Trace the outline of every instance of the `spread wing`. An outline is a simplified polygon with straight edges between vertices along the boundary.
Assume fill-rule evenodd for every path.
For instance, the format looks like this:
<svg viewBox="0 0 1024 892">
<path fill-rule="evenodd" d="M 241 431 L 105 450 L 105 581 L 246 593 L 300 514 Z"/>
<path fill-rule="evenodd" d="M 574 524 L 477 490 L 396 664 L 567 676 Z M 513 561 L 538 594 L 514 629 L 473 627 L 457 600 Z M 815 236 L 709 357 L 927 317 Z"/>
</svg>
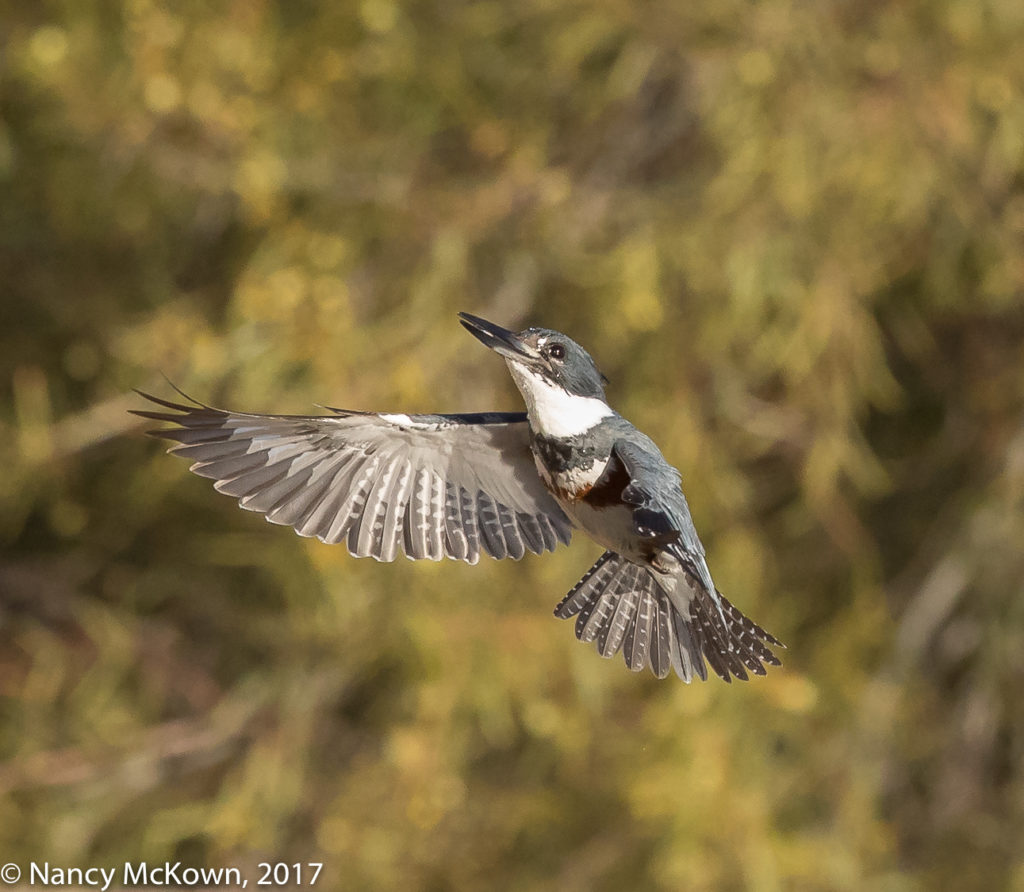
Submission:
<svg viewBox="0 0 1024 892">
<path fill-rule="evenodd" d="M 529 445 L 529 433 L 525 413 L 487 413 L 463 415 L 387 415 L 331 409 L 333 416 L 258 415 L 169 402 L 140 392 L 141 396 L 171 411 L 136 410 L 135 415 L 178 425 L 149 433 L 178 443 L 168 451 L 192 459 L 192 472 L 213 479 L 217 490 L 237 498 L 241 507 L 262 513 L 270 522 L 291 526 L 302 536 L 315 536 L 325 543 L 345 542 L 351 555 L 391 562 L 401 550 L 410 559 L 449 557 L 475 564 L 482 550 L 493 557 L 519 559 L 528 551 L 541 554 L 571 540 L 571 523 L 539 479 Z"/>
</svg>

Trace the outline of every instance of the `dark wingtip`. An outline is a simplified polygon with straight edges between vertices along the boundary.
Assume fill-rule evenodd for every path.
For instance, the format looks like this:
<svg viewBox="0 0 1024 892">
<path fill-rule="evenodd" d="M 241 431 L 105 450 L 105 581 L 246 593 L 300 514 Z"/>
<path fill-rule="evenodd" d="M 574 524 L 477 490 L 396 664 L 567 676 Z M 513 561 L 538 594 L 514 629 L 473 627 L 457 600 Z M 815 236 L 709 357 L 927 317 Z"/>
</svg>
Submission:
<svg viewBox="0 0 1024 892">
<path fill-rule="evenodd" d="M 163 376 L 170 387 L 176 391 L 180 396 L 199 407 L 206 409 L 213 409 L 215 408 L 198 400 L 185 392 L 165 375 Z"/>
<path fill-rule="evenodd" d="M 194 405 L 190 406 L 170 401 L 143 391 L 137 388 L 131 388 L 136 394 L 153 403 L 178 412 L 186 413 L 194 411 L 194 407 L 214 411 L 220 411 L 211 406 L 200 401 L 188 394 L 164 376 L 170 387 L 183 398 Z M 150 417 L 137 410 L 128 410 L 130 414 L 140 415 L 144 417 Z"/>
<path fill-rule="evenodd" d="M 178 412 L 186 412 L 190 411 L 190 407 L 164 399 L 137 389 L 132 387 L 133 391 L 145 399 L 153 403 Z M 151 410 L 134 410 L 129 410 L 130 414 L 138 415 L 141 417 L 152 417 Z"/>
<path fill-rule="evenodd" d="M 147 401 L 171 411 L 167 412 L 149 409 L 128 409 L 128 413 L 147 420 L 179 425 L 177 427 L 146 430 L 145 434 L 154 438 L 169 439 L 177 439 L 182 429 L 189 426 L 185 421 L 190 417 L 195 417 L 199 409 L 217 413 L 221 412 L 195 399 L 180 389 L 168 379 L 168 384 L 179 394 L 194 405 L 186 405 L 161 398 L 133 387 L 132 391 Z"/>
</svg>

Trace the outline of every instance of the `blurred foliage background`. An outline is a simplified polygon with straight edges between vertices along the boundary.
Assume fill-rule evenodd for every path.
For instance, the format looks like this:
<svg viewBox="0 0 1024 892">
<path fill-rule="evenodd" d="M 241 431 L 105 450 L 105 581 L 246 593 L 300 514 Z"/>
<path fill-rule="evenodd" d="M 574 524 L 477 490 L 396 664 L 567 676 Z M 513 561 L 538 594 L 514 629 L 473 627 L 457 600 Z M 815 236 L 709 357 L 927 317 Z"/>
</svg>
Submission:
<svg viewBox="0 0 1024 892">
<path fill-rule="evenodd" d="M 180 858 L 187 865 L 325 861 L 321 885 L 337 889 L 782 890 L 1024 889 L 1024 6 L 1017 0 L 714 1 L 278 0 L 49 0 L 0 6 L 0 859 L 83 865 Z M 313 412 L 312 403 L 401 412 L 519 408 L 504 366 L 458 327 L 455 311 L 565 330 L 590 349 L 612 381 L 610 399 L 679 465 L 718 583 L 735 603 L 789 644 L 784 668 L 749 684 L 659 682 L 597 658 L 550 611 L 600 551 L 590 543 L 519 563 L 377 565 L 263 523 L 139 435 L 132 385 L 173 397 L 160 372 L 205 401 L 252 411 Z"/>
</svg>

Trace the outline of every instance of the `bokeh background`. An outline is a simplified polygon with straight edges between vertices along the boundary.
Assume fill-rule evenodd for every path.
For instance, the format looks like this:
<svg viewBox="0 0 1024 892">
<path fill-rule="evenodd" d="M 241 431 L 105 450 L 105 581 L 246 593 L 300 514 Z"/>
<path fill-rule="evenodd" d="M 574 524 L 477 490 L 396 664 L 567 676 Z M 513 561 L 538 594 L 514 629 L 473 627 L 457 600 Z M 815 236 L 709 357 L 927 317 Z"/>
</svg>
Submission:
<svg viewBox="0 0 1024 892">
<path fill-rule="evenodd" d="M 253 867 L 258 861 L 325 862 L 320 886 L 335 889 L 700 890 L 1024 889 L 1024 12 L 1019 0 L 848 0 L 844 2 L 623 0 L 224 0 L 51 0 L 2 4 L 0 37 L 0 860 L 86 866 L 144 860 Z M 140 433 L 131 386 L 174 396 L 161 374 L 210 403 L 255 411 L 314 412 L 313 403 L 404 412 L 515 409 L 521 404 L 502 365 L 456 325 L 460 309 L 515 327 L 535 323 L 567 331 L 591 350 L 610 379 L 612 403 L 657 440 L 680 470 L 720 588 L 788 645 L 784 668 L 747 684 L 659 682 L 598 658 L 550 610 L 600 552 L 591 542 L 517 563 L 376 564 L 298 537 L 240 510 Z"/>
</svg>

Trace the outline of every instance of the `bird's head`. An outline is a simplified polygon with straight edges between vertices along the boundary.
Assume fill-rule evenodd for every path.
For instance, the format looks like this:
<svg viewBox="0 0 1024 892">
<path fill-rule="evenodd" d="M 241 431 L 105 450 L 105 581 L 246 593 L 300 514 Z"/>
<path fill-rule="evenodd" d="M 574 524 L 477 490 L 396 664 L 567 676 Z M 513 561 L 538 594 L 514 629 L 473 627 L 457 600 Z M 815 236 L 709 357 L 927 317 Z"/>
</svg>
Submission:
<svg viewBox="0 0 1024 892">
<path fill-rule="evenodd" d="M 526 403 L 532 422 L 543 431 L 584 429 L 612 412 L 607 406 L 604 388 L 607 381 L 587 351 L 566 335 L 550 329 L 529 328 L 517 333 L 467 313 L 459 313 L 463 326 L 485 345 L 504 357 L 514 380 Z"/>
</svg>

